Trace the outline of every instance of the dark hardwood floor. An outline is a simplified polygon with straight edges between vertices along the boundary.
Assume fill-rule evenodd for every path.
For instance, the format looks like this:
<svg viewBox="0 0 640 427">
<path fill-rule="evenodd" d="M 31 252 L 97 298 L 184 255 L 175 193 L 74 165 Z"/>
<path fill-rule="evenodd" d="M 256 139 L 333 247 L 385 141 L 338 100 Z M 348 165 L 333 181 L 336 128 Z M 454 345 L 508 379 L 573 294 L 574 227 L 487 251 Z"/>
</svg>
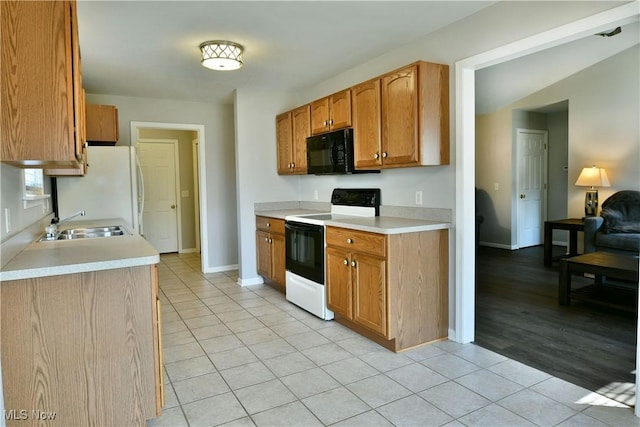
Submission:
<svg viewBox="0 0 640 427">
<path fill-rule="evenodd" d="M 603 306 L 592 301 L 572 299 L 570 306 L 558 305 L 558 264 L 545 268 L 543 264 L 543 246 L 538 246 L 514 251 L 483 247 L 479 247 L 477 257 L 476 330 L 476 344 L 583 387 L 595 391 L 616 382 L 635 383 L 636 309 L 635 285 L 632 292 L 620 293 L 615 289 L 611 295 L 619 298 L 617 302 L 621 307 Z M 593 280 L 574 276 L 572 285 L 577 286 L 592 284 Z M 554 255 L 563 253 L 564 248 L 554 247 Z M 595 302 L 601 302 L 604 298 L 598 297 Z"/>
</svg>

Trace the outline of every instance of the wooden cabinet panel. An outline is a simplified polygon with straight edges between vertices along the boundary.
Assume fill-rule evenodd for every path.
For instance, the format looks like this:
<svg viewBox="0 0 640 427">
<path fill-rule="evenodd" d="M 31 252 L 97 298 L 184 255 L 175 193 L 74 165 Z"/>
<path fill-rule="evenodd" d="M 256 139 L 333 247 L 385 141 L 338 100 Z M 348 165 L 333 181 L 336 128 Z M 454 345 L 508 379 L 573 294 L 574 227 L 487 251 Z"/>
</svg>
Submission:
<svg viewBox="0 0 640 427">
<path fill-rule="evenodd" d="M 156 358 L 154 348 L 154 326 L 152 318 L 155 308 L 153 297 L 152 273 L 148 265 L 110 270 L 1 282 L 1 321 L 4 329 L 1 336 L 3 385 L 6 408 L 19 409 L 56 412 L 55 420 L 46 423 L 53 426 L 86 425 L 146 425 L 146 420 L 156 417 Z M 24 422 L 7 421 L 8 425 L 18 425 Z M 28 422 L 36 425 L 36 418 Z"/>
<path fill-rule="evenodd" d="M 271 235 L 272 253 L 272 258 L 271 273 L 273 281 L 281 287 L 284 288 L 286 281 L 286 261 L 285 238 L 284 234 L 274 234 Z"/>
<path fill-rule="evenodd" d="M 278 174 L 307 174 L 307 166 L 306 138 L 311 134 L 311 124 L 310 105 L 306 105 L 293 110 L 281 114 L 276 117 L 277 150 L 278 154 Z"/>
<path fill-rule="evenodd" d="M 311 103 L 311 132 L 313 135 L 352 126 L 351 125 L 351 93 L 350 89 L 346 89 L 328 97 L 322 98 Z"/>
<path fill-rule="evenodd" d="M 78 98 L 81 88 L 79 52 L 74 1 L 2 1 L 0 5 L 1 26 L 0 85 L 3 96 L 0 133 L 2 142 L 0 157 L 3 162 L 25 167 L 79 168 L 81 151 L 83 142 L 77 132 L 82 132 Z"/>
<path fill-rule="evenodd" d="M 357 169 L 378 169 L 382 166 L 381 149 L 381 98 L 380 79 L 375 79 L 360 84 L 352 88 L 352 116 L 354 135 L 354 164 Z"/>
<path fill-rule="evenodd" d="M 277 154 L 277 163 L 278 161 L 277 170 L 278 174 L 287 174 L 291 173 L 293 152 L 292 154 L 292 142 L 293 140 L 291 111 L 281 114 L 276 117 L 276 132 Z"/>
<path fill-rule="evenodd" d="M 257 273 L 262 276 L 267 278 L 271 278 L 271 246 L 269 240 L 269 233 L 262 231 L 258 230 L 256 233 L 257 261 Z"/>
<path fill-rule="evenodd" d="M 448 230 L 430 231 L 385 235 L 329 226 L 326 233 L 327 248 L 326 269 L 326 288 L 329 308 L 334 311 L 337 320 L 393 351 L 398 351 L 446 337 L 448 332 Z M 346 238 L 351 238 L 354 243 L 346 243 Z"/>
<path fill-rule="evenodd" d="M 354 290 L 353 293 L 355 300 L 353 305 L 354 309 L 353 320 L 357 323 L 374 331 L 384 336 L 388 336 L 387 324 L 388 312 L 387 302 L 386 269 L 386 263 L 384 258 L 370 256 L 362 254 L 355 254 L 352 258 L 353 286 Z"/>
<path fill-rule="evenodd" d="M 419 165 L 418 118 L 417 65 L 413 65 L 382 77 L 382 155 L 385 165 Z"/>
<path fill-rule="evenodd" d="M 307 174 L 307 151 L 306 140 L 311 134 L 311 122 L 310 105 L 305 105 L 292 111 L 292 143 L 293 173 L 298 174 Z"/>
<path fill-rule="evenodd" d="M 326 272 L 327 294 L 327 305 L 330 310 L 349 319 L 353 319 L 353 291 L 351 281 L 351 270 L 349 258 L 349 254 L 342 250 L 330 247 L 328 247 L 326 253 Z"/>
<path fill-rule="evenodd" d="M 330 129 L 329 124 L 329 119 L 330 115 L 329 108 L 329 98 L 322 98 L 311 103 L 311 131 L 313 135 L 321 133 L 326 132 Z"/>
<path fill-rule="evenodd" d="M 350 127 L 352 123 L 351 98 L 351 92 L 350 88 L 329 96 L 330 122 L 330 126 L 331 130 L 341 129 L 343 128 Z"/>
<path fill-rule="evenodd" d="M 94 143 L 93 145 L 115 144 L 119 140 L 118 117 L 118 111 L 116 107 L 111 105 L 105 105 L 87 104 L 85 109 L 86 113 L 86 138 L 89 143 Z"/>
<path fill-rule="evenodd" d="M 256 244 L 257 270 L 258 274 L 270 282 L 276 285 L 280 290 L 284 290 L 286 283 L 286 256 L 285 247 L 284 220 L 270 217 L 256 216 Z"/>
<path fill-rule="evenodd" d="M 328 307 L 336 313 L 382 336 L 387 337 L 387 293 L 385 259 L 386 237 L 383 235 L 335 227 L 327 227 L 326 239 L 327 243 L 327 283 Z M 371 256 L 365 252 L 377 253 L 381 256 Z"/>
<path fill-rule="evenodd" d="M 372 233 L 337 227 L 327 227 L 326 240 L 328 245 L 336 246 L 348 249 L 350 251 L 355 251 L 369 253 L 374 255 L 385 256 L 386 248 L 386 239 L 384 235 L 380 234 Z"/>
</svg>

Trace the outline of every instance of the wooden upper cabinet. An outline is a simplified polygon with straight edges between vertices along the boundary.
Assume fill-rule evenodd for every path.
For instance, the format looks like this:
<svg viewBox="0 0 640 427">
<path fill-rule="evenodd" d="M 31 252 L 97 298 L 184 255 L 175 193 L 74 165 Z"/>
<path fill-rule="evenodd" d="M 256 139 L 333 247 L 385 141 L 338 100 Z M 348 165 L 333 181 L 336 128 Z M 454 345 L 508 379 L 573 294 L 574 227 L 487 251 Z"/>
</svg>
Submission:
<svg viewBox="0 0 640 427">
<path fill-rule="evenodd" d="M 1 54 L 0 58 L 2 103 L 1 108 L 1 151 L 0 158 L 4 162 L 23 167 L 41 167 L 81 169 L 83 160 L 82 119 L 80 94 L 82 90 L 75 1 L 1 1 L 0 6 L 1 10 Z"/>
<path fill-rule="evenodd" d="M 354 164 L 357 169 L 378 169 L 382 166 L 381 149 L 381 99 L 380 78 L 371 80 L 352 87 L 352 118 L 354 134 Z"/>
<path fill-rule="evenodd" d="M 397 167 L 427 165 L 449 165 L 449 66 L 425 62 L 418 62 L 382 76 L 382 159 L 384 167 Z"/>
<path fill-rule="evenodd" d="M 86 104 L 86 140 L 93 145 L 113 145 L 119 140 L 118 117 L 118 111 L 116 107 L 111 105 L 106 105 Z"/>
<path fill-rule="evenodd" d="M 292 111 L 292 118 L 293 168 L 293 173 L 300 174 L 307 174 L 307 149 L 306 140 L 311 134 L 311 124 L 310 105 L 305 105 Z"/>
<path fill-rule="evenodd" d="M 346 89 L 330 96 L 317 100 L 311 103 L 311 132 L 313 135 L 343 128 L 350 127 L 352 123 L 351 120 L 351 89 Z"/>
<path fill-rule="evenodd" d="M 276 126 L 278 161 L 278 174 L 307 174 L 307 166 L 306 138 L 310 135 L 310 105 L 306 105 L 281 114 L 276 117 Z"/>
<path fill-rule="evenodd" d="M 418 88 L 417 64 L 386 75 L 382 77 L 382 155 L 385 165 L 403 165 L 408 166 L 419 165 L 418 116 Z"/>
<path fill-rule="evenodd" d="M 277 170 L 278 174 L 288 174 L 292 173 L 293 154 L 292 135 L 292 115 L 290 111 L 277 115 L 276 118 L 276 132 L 277 154 L 277 159 L 278 163 Z"/>
</svg>

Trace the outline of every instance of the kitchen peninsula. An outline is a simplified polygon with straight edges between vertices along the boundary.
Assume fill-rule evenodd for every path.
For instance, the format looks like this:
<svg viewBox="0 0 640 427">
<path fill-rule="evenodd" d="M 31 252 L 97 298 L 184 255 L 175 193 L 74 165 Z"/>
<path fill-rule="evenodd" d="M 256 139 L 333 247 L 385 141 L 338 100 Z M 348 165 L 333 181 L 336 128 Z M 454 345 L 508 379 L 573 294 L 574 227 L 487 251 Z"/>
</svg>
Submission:
<svg viewBox="0 0 640 427">
<path fill-rule="evenodd" d="M 137 234 L 119 236 L 47 241 L 30 243 L 2 268 L 0 273 L 2 330 L 1 343 L 4 396 L 7 413 L 26 411 L 28 420 L 7 418 L 7 425 L 36 425 L 39 421 L 32 414 L 50 414 L 47 425 L 145 425 L 148 419 L 156 417 L 163 405 L 163 383 L 160 332 L 157 266 L 159 256 L 156 250 Z M 66 223 L 65 228 L 121 224 L 120 219 L 88 222 L 84 221 Z"/>
<path fill-rule="evenodd" d="M 448 336 L 449 266 L 449 221 L 437 219 L 432 220 L 385 215 L 385 211 L 395 214 L 398 210 L 382 206 L 380 216 L 332 219 L 324 221 L 326 249 L 325 261 L 325 286 L 327 306 L 335 315 L 335 320 L 395 352 L 402 351 L 437 340 L 444 339 Z M 283 209 L 278 209 L 273 203 L 267 211 L 256 205 L 255 213 L 258 219 L 268 217 L 273 229 L 280 220 L 312 211 L 289 205 Z M 279 277 L 285 273 L 272 272 L 272 277 Z M 283 261 L 273 261 L 272 265 L 285 265 Z M 274 251 L 271 256 L 283 256 Z M 257 239 L 261 238 L 259 229 Z M 259 261 L 262 256 L 258 250 Z"/>
</svg>

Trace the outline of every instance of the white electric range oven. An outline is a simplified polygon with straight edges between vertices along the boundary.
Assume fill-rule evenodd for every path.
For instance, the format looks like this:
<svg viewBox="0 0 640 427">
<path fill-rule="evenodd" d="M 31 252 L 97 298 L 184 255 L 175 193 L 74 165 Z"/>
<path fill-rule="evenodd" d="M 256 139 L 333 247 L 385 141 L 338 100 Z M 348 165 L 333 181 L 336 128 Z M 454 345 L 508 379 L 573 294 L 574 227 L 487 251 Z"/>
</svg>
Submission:
<svg viewBox="0 0 640 427">
<path fill-rule="evenodd" d="M 333 312 L 327 308 L 327 298 L 325 286 L 325 271 L 326 249 L 325 228 L 327 222 L 347 218 L 361 216 L 378 216 L 380 203 L 380 189 L 333 189 L 331 201 L 331 212 L 303 215 L 285 216 L 286 279 L 286 298 L 291 302 L 319 317 L 326 320 L 331 320 L 334 316 Z"/>
</svg>

